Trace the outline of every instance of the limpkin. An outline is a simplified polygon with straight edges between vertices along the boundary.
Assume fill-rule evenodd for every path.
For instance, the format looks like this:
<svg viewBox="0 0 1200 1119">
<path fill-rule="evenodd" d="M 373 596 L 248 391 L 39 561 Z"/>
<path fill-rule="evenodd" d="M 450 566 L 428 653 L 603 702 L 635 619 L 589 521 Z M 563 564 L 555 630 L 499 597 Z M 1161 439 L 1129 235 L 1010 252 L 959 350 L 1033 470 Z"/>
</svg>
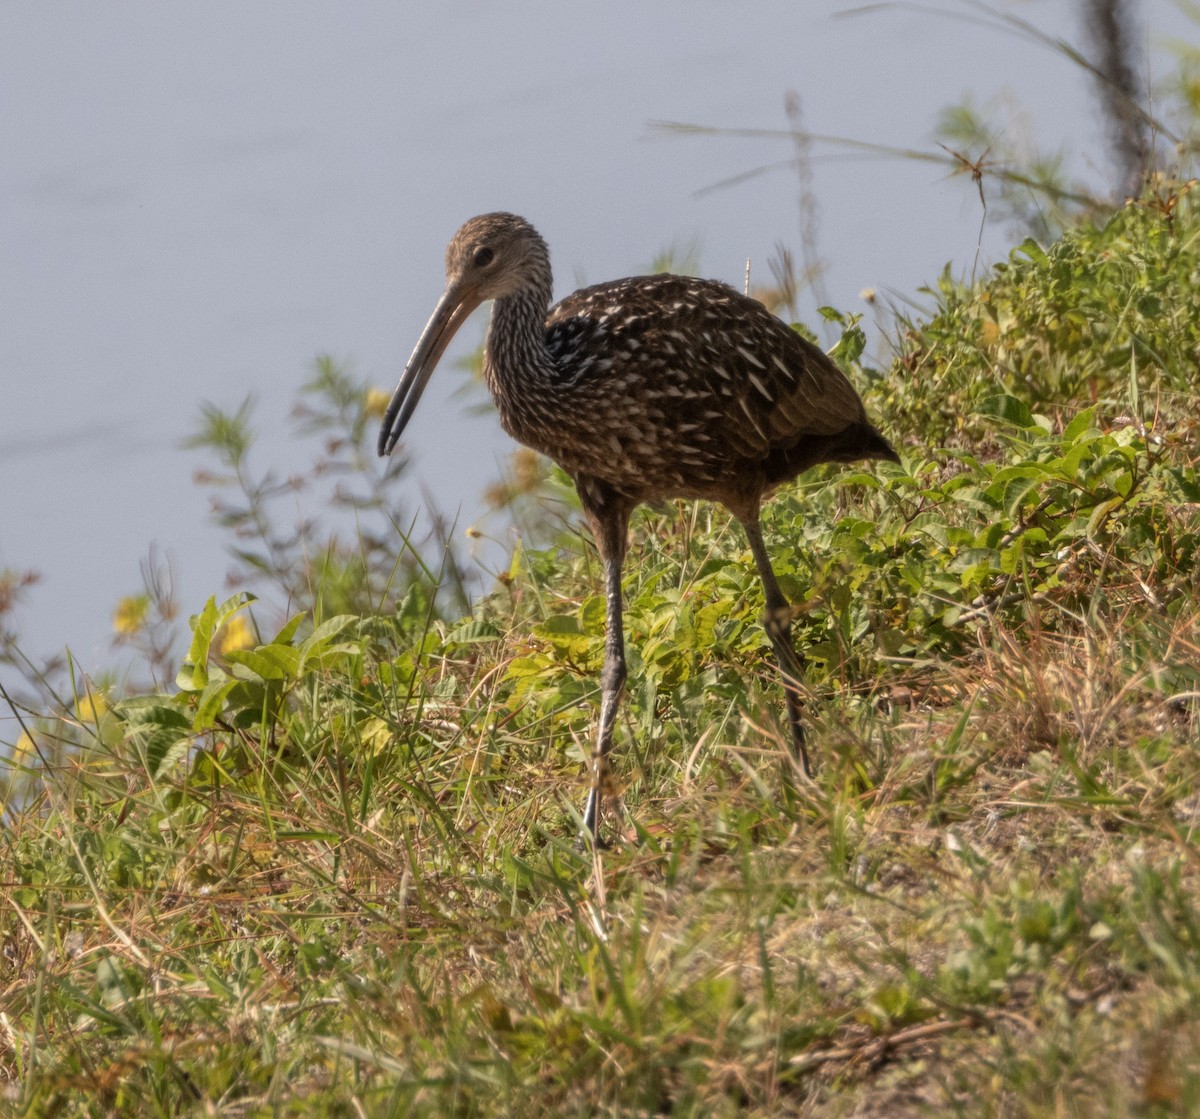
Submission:
<svg viewBox="0 0 1200 1119">
<path fill-rule="evenodd" d="M 389 455 L 411 417 L 436 364 L 455 332 L 481 302 L 494 301 L 484 349 L 484 377 L 507 433 L 558 463 L 574 480 L 605 571 L 607 624 L 599 719 L 583 821 L 586 833 L 597 841 L 601 802 L 618 706 L 626 677 L 621 604 L 621 577 L 631 511 L 640 503 L 668 498 L 710 499 L 725 505 L 743 526 L 766 595 L 764 623 L 781 673 L 794 749 L 803 771 L 811 774 L 802 720 L 801 663 L 790 637 L 791 611 L 772 568 L 760 528 L 760 505 L 769 491 L 818 463 L 898 458 L 890 444 L 869 422 L 859 395 L 832 360 L 756 301 L 719 282 L 667 274 L 635 277 L 583 288 L 551 307 L 552 279 L 548 245 L 527 221 L 510 213 L 492 213 L 472 218 L 459 229 L 445 252 L 446 287 L 413 352 L 383 419 L 378 453 Z"/>
</svg>

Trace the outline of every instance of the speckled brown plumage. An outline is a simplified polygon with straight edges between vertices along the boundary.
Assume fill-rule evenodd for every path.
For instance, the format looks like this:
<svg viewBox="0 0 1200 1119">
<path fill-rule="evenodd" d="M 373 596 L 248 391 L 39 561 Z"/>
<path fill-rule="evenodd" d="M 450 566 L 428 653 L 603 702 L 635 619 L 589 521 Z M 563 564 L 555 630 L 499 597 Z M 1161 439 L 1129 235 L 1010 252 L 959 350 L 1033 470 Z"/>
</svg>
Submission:
<svg viewBox="0 0 1200 1119">
<path fill-rule="evenodd" d="M 515 215 L 499 213 L 472 218 L 457 233 L 446 252 L 446 290 L 420 339 L 384 419 L 378 449 L 390 454 L 449 338 L 478 304 L 495 300 L 485 346 L 484 374 L 506 432 L 551 458 L 574 478 L 606 570 L 608 625 L 600 718 L 584 825 L 595 836 L 602 787 L 625 670 L 620 603 L 620 576 L 630 512 L 639 502 L 678 497 L 711 499 L 726 505 L 744 525 L 767 596 L 766 628 L 780 664 L 796 753 L 806 772 L 809 768 L 800 713 L 800 663 L 790 639 L 790 611 L 771 569 L 759 527 L 759 507 L 766 492 L 817 463 L 879 458 L 897 461 L 894 450 L 869 422 L 857 392 L 830 358 L 758 304 L 723 283 L 669 275 L 635 277 L 581 289 L 550 308 L 551 276 L 548 248 L 531 225 Z"/>
</svg>

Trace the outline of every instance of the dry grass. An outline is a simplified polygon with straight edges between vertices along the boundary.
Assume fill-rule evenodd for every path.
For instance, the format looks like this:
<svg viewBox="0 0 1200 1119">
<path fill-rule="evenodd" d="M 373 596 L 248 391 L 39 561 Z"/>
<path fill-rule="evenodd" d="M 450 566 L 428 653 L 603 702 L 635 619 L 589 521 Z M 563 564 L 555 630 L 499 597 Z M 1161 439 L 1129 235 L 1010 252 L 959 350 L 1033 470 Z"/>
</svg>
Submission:
<svg viewBox="0 0 1200 1119">
<path fill-rule="evenodd" d="M 779 701 L 744 543 L 710 512 L 644 516 L 627 579 L 631 676 L 618 760 L 624 815 L 608 821 L 616 845 L 594 857 L 574 843 L 604 617 L 586 550 L 555 548 L 522 556 L 502 587 L 461 624 L 436 623 L 427 599 L 404 599 L 394 617 L 351 617 L 284 633 L 254 650 L 212 654 L 223 613 L 202 612 L 179 688 L 26 720 L 35 749 L 11 766 L 0 905 L 0 1075 L 5 1109 L 16 1115 L 556 1115 L 1147 1117 L 1200 1114 L 1200 698 L 1200 496 L 1195 428 L 1181 412 L 1167 441 L 1113 422 L 1129 369 L 1093 347 L 1078 352 L 1089 399 L 1055 399 L 1058 418 L 1042 425 L 1016 408 L 1011 370 L 973 341 L 970 326 L 1019 291 L 1021 315 L 1036 321 L 1040 268 L 1056 269 L 1055 315 L 1076 283 L 1081 307 L 1103 320 L 1106 292 L 1127 307 L 1120 322 L 1157 350 L 1157 389 L 1181 397 L 1195 343 L 1164 300 L 1190 301 L 1192 288 L 1159 277 L 1143 322 L 1128 307 L 1127 276 L 1107 282 L 1075 242 L 1054 259 L 1001 275 L 985 293 L 955 292 L 919 339 L 920 384 L 903 360 L 872 391 L 906 439 L 910 466 L 878 478 L 813 479 L 772 507 L 772 534 L 811 657 L 812 721 L 822 767 L 813 785 L 792 774 L 778 726 Z M 916 446 L 920 424 L 951 399 L 973 427 L 991 425 L 991 458 L 955 463 Z M 1180 208 L 1166 268 L 1191 276 L 1195 246 Z M 1111 238 L 1159 245 L 1130 210 Z"/>
</svg>

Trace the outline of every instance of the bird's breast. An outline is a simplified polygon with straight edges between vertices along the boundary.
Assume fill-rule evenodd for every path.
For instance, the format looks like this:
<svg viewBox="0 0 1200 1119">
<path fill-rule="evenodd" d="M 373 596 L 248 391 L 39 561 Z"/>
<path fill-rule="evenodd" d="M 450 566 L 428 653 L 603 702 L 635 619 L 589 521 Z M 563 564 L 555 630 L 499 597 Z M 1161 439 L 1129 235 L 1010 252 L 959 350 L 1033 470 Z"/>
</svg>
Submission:
<svg viewBox="0 0 1200 1119">
<path fill-rule="evenodd" d="M 736 439 L 722 439 L 718 433 L 724 411 L 707 393 L 688 389 L 665 368 L 647 368 L 647 362 L 588 354 L 572 364 L 571 375 L 560 375 L 534 392 L 527 378 L 519 390 L 495 396 L 503 428 L 516 439 L 551 458 L 570 474 L 595 476 L 632 496 L 645 491 L 685 496 L 702 494 L 739 458 Z"/>
</svg>

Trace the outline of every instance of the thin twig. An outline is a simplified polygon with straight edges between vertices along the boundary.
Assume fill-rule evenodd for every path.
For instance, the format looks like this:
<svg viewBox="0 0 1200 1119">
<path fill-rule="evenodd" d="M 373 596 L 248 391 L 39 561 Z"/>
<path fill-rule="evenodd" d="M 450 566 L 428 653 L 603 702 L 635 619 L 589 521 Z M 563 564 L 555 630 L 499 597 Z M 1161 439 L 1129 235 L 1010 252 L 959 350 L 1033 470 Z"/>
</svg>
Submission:
<svg viewBox="0 0 1200 1119">
<path fill-rule="evenodd" d="M 800 1054 L 792 1058 L 789 1063 L 792 1067 L 802 1072 L 835 1061 L 866 1060 L 874 1064 L 894 1050 L 975 1025 L 980 1021 L 976 1018 L 963 1018 L 955 1020 L 933 1022 L 905 1028 L 890 1034 L 872 1036 L 860 1042 L 836 1048 Z"/>
</svg>

